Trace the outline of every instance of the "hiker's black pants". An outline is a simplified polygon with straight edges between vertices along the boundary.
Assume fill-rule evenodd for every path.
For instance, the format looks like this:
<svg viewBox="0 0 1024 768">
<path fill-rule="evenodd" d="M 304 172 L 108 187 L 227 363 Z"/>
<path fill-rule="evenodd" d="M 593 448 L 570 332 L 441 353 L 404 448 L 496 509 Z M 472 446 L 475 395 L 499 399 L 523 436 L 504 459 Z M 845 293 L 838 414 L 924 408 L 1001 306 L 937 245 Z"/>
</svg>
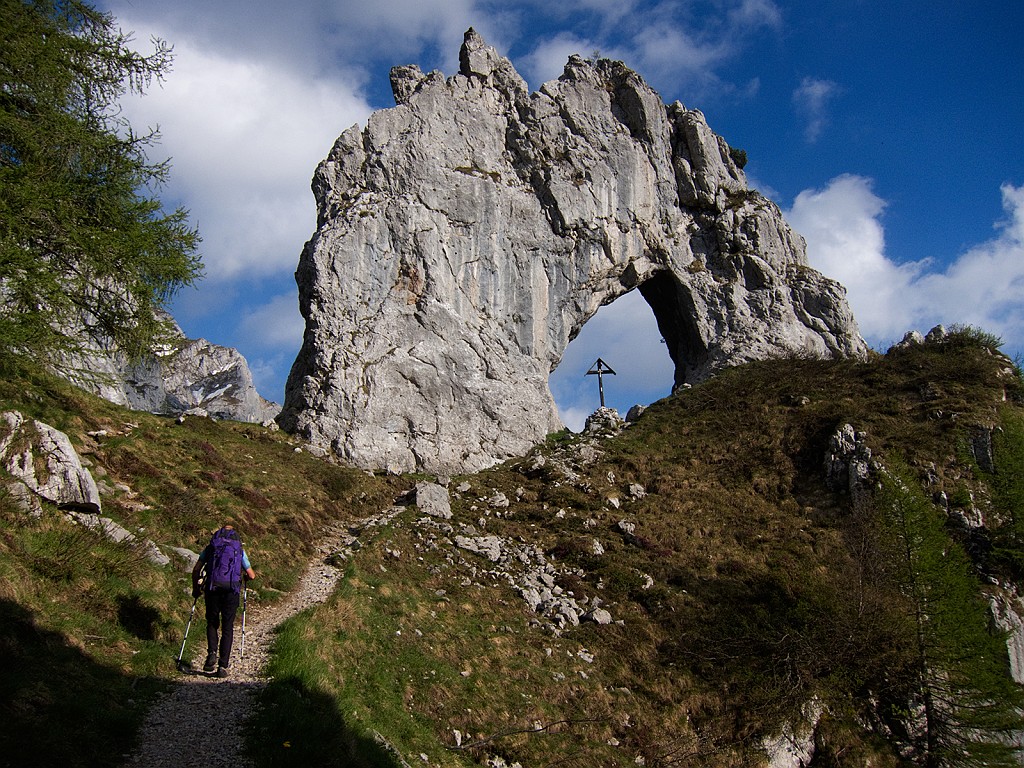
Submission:
<svg viewBox="0 0 1024 768">
<path fill-rule="evenodd" d="M 213 590 L 204 593 L 206 611 L 208 658 L 217 654 L 219 666 L 228 668 L 233 641 L 234 623 L 240 600 L 240 593 L 229 590 Z M 218 632 L 220 635 L 218 645 Z"/>
</svg>

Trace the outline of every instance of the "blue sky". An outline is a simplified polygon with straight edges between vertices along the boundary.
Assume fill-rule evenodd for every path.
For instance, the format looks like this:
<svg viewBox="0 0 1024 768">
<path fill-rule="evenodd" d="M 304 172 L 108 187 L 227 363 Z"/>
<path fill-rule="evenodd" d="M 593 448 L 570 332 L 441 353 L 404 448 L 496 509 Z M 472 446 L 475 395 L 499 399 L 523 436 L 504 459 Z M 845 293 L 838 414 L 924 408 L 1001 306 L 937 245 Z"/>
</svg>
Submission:
<svg viewBox="0 0 1024 768">
<path fill-rule="evenodd" d="M 1012 357 L 1024 353 L 1024 3 L 1014 0 L 979 3 L 895 0 L 800 1 L 772 0 L 522 0 L 381 0 L 377 2 L 241 0 L 103 0 L 99 4 L 143 45 L 154 34 L 174 43 L 177 59 L 165 83 L 124 107 L 136 128 L 159 125 L 163 137 L 154 159 L 172 158 L 172 179 L 160 194 L 167 203 L 188 207 L 202 235 L 207 278 L 175 299 L 171 310 L 187 335 L 238 348 L 249 361 L 262 395 L 279 402 L 303 332 L 293 274 L 303 244 L 313 233 L 316 214 L 309 179 L 339 133 L 377 109 L 393 106 L 388 77 L 390 66 L 412 63 L 454 75 L 463 33 L 472 25 L 517 67 L 533 88 L 559 75 L 570 53 L 622 59 L 670 102 L 703 110 L 712 129 L 748 153 L 748 182 L 780 205 L 791 225 L 807 239 L 810 264 L 844 284 L 865 339 L 882 352 L 908 330 L 926 331 L 938 323 L 975 325 L 999 336 Z M 575 430 L 598 404 L 597 381 L 585 372 L 599 355 L 618 372 L 606 378 L 606 401 L 621 412 L 669 394 L 672 367 L 647 307 L 635 292 L 602 309 L 572 344 L 552 378 L 552 389 L 565 423 Z"/>
</svg>

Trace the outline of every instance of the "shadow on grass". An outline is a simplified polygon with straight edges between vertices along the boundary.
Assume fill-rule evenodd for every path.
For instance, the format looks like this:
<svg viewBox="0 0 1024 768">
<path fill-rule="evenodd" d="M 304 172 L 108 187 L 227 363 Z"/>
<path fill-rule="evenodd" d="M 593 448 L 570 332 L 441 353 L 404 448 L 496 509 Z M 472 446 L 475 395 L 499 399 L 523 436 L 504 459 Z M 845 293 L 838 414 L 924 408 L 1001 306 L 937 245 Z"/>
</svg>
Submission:
<svg viewBox="0 0 1024 768">
<path fill-rule="evenodd" d="M 323 692 L 312 690 L 296 677 L 273 679 L 260 695 L 258 712 L 248 725 L 248 746 L 257 768 L 284 768 L 308 766 L 358 768 L 400 768 L 402 761 L 383 745 L 349 727 L 339 712 L 334 698 Z"/>
<path fill-rule="evenodd" d="M 138 678 L 97 662 L 70 644 L 62 634 L 39 627 L 31 612 L 15 602 L 0 599 L 0 768 L 53 765 L 68 768 L 121 765 L 135 746 L 134 741 L 153 695 L 167 683 L 153 678 Z M 293 680 L 274 680 L 262 694 L 260 712 L 248 728 L 256 766 L 342 766 L 396 768 L 401 763 L 384 747 L 348 728 L 330 696 L 309 690 Z"/>
<path fill-rule="evenodd" d="M 31 613 L 21 606 L 8 600 L 0 600 L 0 766 L 7 768 L 34 765 L 58 765 L 67 768 L 117 764 L 131 745 L 131 740 L 144 716 L 147 702 L 159 683 L 154 680 L 140 680 L 98 663 L 73 646 L 60 634 L 38 627 Z"/>
<path fill-rule="evenodd" d="M 688 591 L 701 599 L 687 615 L 673 615 L 668 622 L 670 639 L 660 647 L 665 664 L 679 663 L 686 666 L 711 689 L 728 691 L 727 703 L 717 714 L 722 730 L 731 738 L 751 738 L 756 742 L 798 713 L 822 683 L 849 665 L 870 660 L 869 649 L 859 647 L 852 636 L 855 631 L 847 622 L 842 593 L 835 586 L 815 579 L 812 574 L 793 571 L 786 574 L 750 571 L 738 566 L 735 573 L 721 574 L 713 581 L 688 585 Z"/>
<path fill-rule="evenodd" d="M 142 640 L 154 641 L 162 622 L 160 612 L 148 605 L 137 596 L 120 596 L 118 600 L 118 623 L 134 636 Z"/>
</svg>

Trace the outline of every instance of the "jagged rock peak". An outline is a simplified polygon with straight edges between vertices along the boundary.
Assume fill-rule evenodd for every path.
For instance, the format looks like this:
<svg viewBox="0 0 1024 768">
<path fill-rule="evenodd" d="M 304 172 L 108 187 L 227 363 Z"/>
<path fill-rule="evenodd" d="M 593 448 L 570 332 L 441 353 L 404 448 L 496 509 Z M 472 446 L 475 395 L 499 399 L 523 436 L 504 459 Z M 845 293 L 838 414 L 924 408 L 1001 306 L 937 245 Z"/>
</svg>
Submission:
<svg viewBox="0 0 1024 768">
<path fill-rule="evenodd" d="M 261 397 L 255 387 L 248 363 L 238 350 L 211 343 L 204 339 L 188 339 L 169 314 L 161 311 L 160 316 L 168 330 L 164 341 L 149 353 L 136 360 L 131 359 L 117 350 L 97 345 L 74 366 L 80 372 L 67 377 L 74 383 L 118 405 L 162 415 L 192 414 L 245 422 L 273 424 L 280 406 Z"/>
<path fill-rule="evenodd" d="M 318 208 L 318 227 L 302 252 L 296 274 L 306 333 L 287 385 L 280 424 L 361 467 L 448 474 L 477 469 L 524 452 L 561 426 L 547 383 L 569 342 L 600 307 L 637 288 L 651 307 L 675 367 L 674 386 L 697 382 L 728 365 L 785 354 L 831 357 L 866 354 L 842 287 L 807 266 L 803 239 L 789 228 L 777 206 L 747 186 L 740 154 L 712 131 L 701 112 L 664 101 L 624 63 L 571 56 L 561 77 L 531 93 L 511 63 L 469 29 L 462 46 L 459 73 L 450 77 L 406 65 L 390 72 L 397 105 L 344 132 L 315 172 L 312 185 Z"/>
<path fill-rule="evenodd" d="M 514 75 L 513 81 L 522 84 L 525 91 L 525 82 L 520 78 L 509 60 L 503 57 L 492 47 L 487 44 L 484 39 L 471 27 L 464 35 L 464 41 L 460 51 L 460 71 L 463 76 L 468 77 L 476 76 L 486 78 L 495 73 Z"/>
<path fill-rule="evenodd" d="M 511 96 L 526 97 L 529 87 L 509 60 L 503 57 L 480 36 L 474 29 L 470 28 L 464 35 L 464 42 L 460 50 L 460 75 L 466 78 L 476 78 Z M 397 105 L 406 104 L 414 93 L 421 89 L 425 83 L 444 82 L 444 75 L 437 70 L 425 75 L 417 64 L 394 66 L 390 73 L 392 91 Z"/>
</svg>

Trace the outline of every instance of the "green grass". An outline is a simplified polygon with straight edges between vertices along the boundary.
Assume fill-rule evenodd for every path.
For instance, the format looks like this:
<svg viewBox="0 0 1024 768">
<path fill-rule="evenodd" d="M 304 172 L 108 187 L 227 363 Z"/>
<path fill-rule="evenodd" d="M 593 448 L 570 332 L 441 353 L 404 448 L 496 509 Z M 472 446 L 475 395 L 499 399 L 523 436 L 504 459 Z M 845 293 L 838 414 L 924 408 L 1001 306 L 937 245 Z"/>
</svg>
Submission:
<svg viewBox="0 0 1024 768">
<path fill-rule="evenodd" d="M 818 733 L 817 765 L 903 765 L 897 742 L 875 728 L 874 694 L 899 688 L 882 673 L 909 670 L 906 636 L 871 516 L 825 485 L 822 464 L 830 436 L 846 422 L 863 432 L 875 458 L 904 457 L 912 475 L 962 508 L 974 500 L 989 521 L 987 546 L 966 546 L 983 574 L 1018 579 L 1023 567 L 1020 501 L 1024 496 L 1024 414 L 1019 377 L 985 338 L 959 331 L 947 341 L 856 361 L 777 360 L 743 366 L 654 404 L 624 433 L 580 454 L 581 436 L 558 432 L 530 454 L 451 483 L 453 520 L 426 525 L 411 506 L 384 527 L 364 534 L 335 596 L 281 626 L 258 716 L 248 727 L 249 748 L 258 765 L 477 765 L 494 756 L 525 765 L 690 765 L 712 768 L 757 765 L 764 737 L 776 735 L 813 698 L 828 707 Z M 163 570 L 72 527 L 52 508 L 32 522 L 0 497 L 0 641 L 12 668 L 3 670 L 0 754 L 22 755 L 43 748 L 54 763 L 87 765 L 115 735 L 134 730 L 152 694 L 170 679 L 189 608 L 187 562 Z M 323 523 L 360 519 L 390 506 L 417 477 L 376 477 L 315 459 L 286 436 L 256 426 L 188 418 L 182 422 L 124 411 L 35 372 L 0 382 L 0 407 L 12 407 L 66 430 L 105 487 L 104 513 L 155 540 L 197 550 L 226 516 L 236 520 L 260 578 L 250 591 L 250 601 L 273 601 L 293 586 Z M 467 527 L 536 548 L 561 569 L 557 584 L 580 601 L 601 600 L 617 622 L 550 632 L 485 558 L 455 549 L 451 539 Z M 994 474 L 981 470 L 962 447 L 975 425 L 993 427 Z M 512 501 L 509 509 L 492 509 L 486 501 L 499 491 Z M 69 731 L 66 740 L 43 739 L 56 722 Z M 99 701 L 117 700 L 107 714 Z M 22 663 L 41 654 L 46 664 Z"/>
<path fill-rule="evenodd" d="M 169 645 L 179 639 L 172 617 L 181 605 L 173 589 L 173 579 L 148 564 L 137 548 L 112 544 L 49 509 L 39 520 L 28 520 L 6 500 L 0 500 L 0 717 L 0 753 L 8 765 L 49 764 L 92 766 L 109 761 L 111 744 L 129 745 L 150 700 L 174 667 Z M 60 723 L 61 738 L 52 737 L 56 723 Z"/>
<path fill-rule="evenodd" d="M 411 762 L 426 754 L 431 765 L 468 766 L 484 755 L 511 749 L 520 758 L 539 760 L 550 750 L 567 748 L 582 737 L 609 730 L 612 717 L 599 685 L 583 698 L 577 688 L 588 665 L 578 658 L 579 641 L 565 642 L 530 631 L 529 618 L 518 599 L 482 586 L 453 587 L 443 558 L 421 560 L 388 552 L 416 552 L 416 533 L 406 517 L 380 535 L 378 545 L 361 549 L 360 566 L 351 566 L 333 601 L 295 619 L 279 637 L 272 672 L 276 688 L 282 679 L 299 682 L 283 684 L 287 689 L 327 692 L 337 706 L 329 719 L 364 737 L 363 748 L 374 733 L 382 734 L 387 742 L 401 746 L 402 757 Z M 311 764 L 360 764 L 360 753 L 327 747 L 322 755 L 310 756 Z M 590 746 L 586 752 L 595 759 L 606 750 Z M 436 569 L 440 575 L 424 578 L 423 567 Z M 279 693 L 271 691 L 269 700 L 276 701 Z"/>
<path fill-rule="evenodd" d="M 76 524 L 48 505 L 37 520 L 22 512 L 5 492 L 0 492 L 0 600 L 5 619 L 0 627 L 3 696 L 0 700 L 0 764 L 98 765 L 112 762 L 111 745 L 129 751 L 137 728 L 153 696 L 176 676 L 176 662 L 192 602 L 189 592 L 191 562 L 172 554 L 172 566 L 155 567 L 136 544 L 115 544 Z M 259 578 L 250 591 L 249 602 L 273 601 L 291 587 L 311 555 L 318 528 L 329 520 L 354 518 L 391 501 L 394 491 L 389 482 L 320 461 L 296 449 L 288 436 L 251 425 L 194 418 L 178 421 L 122 409 L 31 368 L 7 369 L 0 383 L 0 410 L 13 409 L 66 431 L 101 487 L 103 514 L 161 545 L 199 551 L 226 517 L 236 520 Z M 189 638 L 186 659 L 202 637 L 200 614 Z M 62 737 L 52 738 L 57 723 Z"/>
<path fill-rule="evenodd" d="M 249 735 L 258 766 L 394 766 L 390 754 L 368 735 L 349 723 L 353 717 L 338 706 L 337 693 L 332 684 L 334 676 L 308 636 L 302 622 L 291 621 L 280 628 L 275 644 L 275 653 L 268 672 L 273 678 L 261 697 L 261 708 L 248 725 Z"/>
<path fill-rule="evenodd" d="M 866 548 L 870 532 L 845 496 L 825 488 L 822 464 L 829 437 L 845 422 L 864 432 L 875 457 L 906 456 L 920 472 L 929 467 L 949 493 L 985 495 L 985 482 L 957 453 L 969 425 L 1018 416 L 1015 381 L 1001 377 L 1002 362 L 980 345 L 957 337 L 946 345 L 922 347 L 863 362 L 772 361 L 744 366 L 654 405 L 623 435 L 602 443 L 595 462 L 571 460 L 579 438 L 561 432 L 529 456 L 465 478 L 473 488 L 453 501 L 455 532 L 463 525 L 536 545 L 560 565 L 581 570 L 558 581 L 578 597 L 601 598 L 622 625 L 584 625 L 556 637 L 535 627 L 521 599 L 506 584 L 488 581 L 486 560 L 462 564 L 442 535 L 435 550 L 409 513 L 372 545 L 363 547 L 335 601 L 298 620 L 328 665 L 332 695 L 353 726 L 382 732 L 411 764 L 422 752 L 432 764 L 457 765 L 495 755 L 529 764 L 603 765 L 674 764 L 745 766 L 755 763 L 763 738 L 775 735 L 813 698 L 828 706 L 820 758 L 840 766 L 849 753 L 878 765 L 900 765 L 897 747 L 867 728 L 870 692 L 887 683 L 879 674 L 909 668 L 900 603 L 884 590 L 863 591 L 865 579 L 883 579 Z M 499 517 L 485 502 L 497 490 L 516 502 Z M 996 448 L 1010 466 L 1005 477 L 1021 477 L 1016 448 Z M 579 480 L 569 481 L 551 457 L 568 457 Z M 463 749 L 452 749 L 454 729 L 463 734 Z M 624 519 L 637 527 L 628 537 L 617 525 Z M 644 487 L 643 497 L 630 496 L 632 484 Z M 593 541 L 600 541 L 605 554 L 593 554 Z M 535 455 L 549 458 L 538 470 Z"/>
</svg>

